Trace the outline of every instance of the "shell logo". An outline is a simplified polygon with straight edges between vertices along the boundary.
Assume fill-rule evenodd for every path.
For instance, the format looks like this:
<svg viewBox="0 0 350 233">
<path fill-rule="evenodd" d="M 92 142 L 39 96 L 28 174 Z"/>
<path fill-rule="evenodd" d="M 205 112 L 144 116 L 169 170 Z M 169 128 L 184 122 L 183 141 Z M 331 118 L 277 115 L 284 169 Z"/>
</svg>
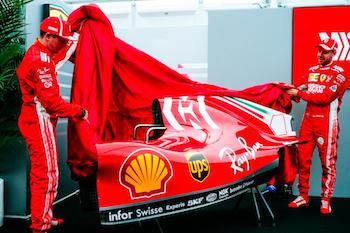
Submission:
<svg viewBox="0 0 350 233">
<path fill-rule="evenodd" d="M 119 179 L 121 184 L 129 190 L 132 199 L 146 197 L 148 198 L 152 196 L 161 194 L 166 192 L 166 187 L 167 183 L 173 175 L 173 170 L 171 165 L 168 159 L 164 155 L 157 151 L 150 149 L 140 149 L 131 153 L 123 163 L 120 170 Z"/>
</svg>

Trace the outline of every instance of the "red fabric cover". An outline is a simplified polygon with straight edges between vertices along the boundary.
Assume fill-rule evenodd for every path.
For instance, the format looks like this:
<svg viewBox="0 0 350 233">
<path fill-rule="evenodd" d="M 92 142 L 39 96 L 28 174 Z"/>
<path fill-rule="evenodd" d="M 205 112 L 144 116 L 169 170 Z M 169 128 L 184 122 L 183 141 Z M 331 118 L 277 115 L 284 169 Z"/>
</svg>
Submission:
<svg viewBox="0 0 350 233">
<path fill-rule="evenodd" d="M 89 111 L 89 122 L 77 122 L 69 121 L 68 130 L 68 160 L 73 178 L 79 179 L 93 175 L 97 167 L 96 143 L 102 143 L 123 140 L 132 140 L 132 134 L 134 126 L 139 123 L 152 123 L 152 112 L 151 107 L 153 99 L 168 96 L 197 95 L 228 95 L 244 98 L 278 108 L 291 108 L 291 101 L 289 95 L 285 94 L 282 87 L 286 85 L 282 83 L 276 84 L 272 83 L 256 86 L 242 91 L 238 91 L 217 86 L 193 81 L 183 75 L 178 73 L 145 53 L 133 47 L 115 36 L 110 22 L 100 9 L 94 5 L 85 5 L 72 12 L 68 19 L 74 30 L 80 30 L 80 35 L 76 52 L 76 59 L 71 99 L 73 103 L 79 103 Z"/>
<path fill-rule="evenodd" d="M 72 26 L 72 30 L 78 30 L 83 25 L 81 29 L 75 57 L 74 75 L 71 94 L 71 101 L 74 103 L 80 103 L 84 108 L 88 109 L 90 125 L 87 121 L 79 122 L 68 121 L 68 163 L 74 178 L 85 177 L 95 173 L 97 166 L 96 143 L 101 142 L 100 135 L 102 134 L 111 101 L 112 88 L 114 84 L 112 82 L 113 67 L 115 51 L 115 36 L 111 24 L 105 15 L 99 10 L 92 10 L 97 8 L 92 6 L 90 7 L 83 7 L 75 11 L 70 15 L 69 22 Z"/>
<path fill-rule="evenodd" d="M 292 145 L 286 147 L 281 150 L 280 149 L 279 158 L 279 165 L 274 176 L 266 183 L 269 185 L 274 185 L 278 187 L 279 188 L 283 188 L 283 187 L 286 183 L 288 186 L 292 186 L 295 180 L 297 173 L 298 163 L 297 159 L 298 153 L 298 148 L 296 145 Z"/>
<path fill-rule="evenodd" d="M 243 90 L 239 92 L 239 97 L 247 99 L 255 102 L 260 104 L 285 113 L 290 113 L 292 106 L 291 97 L 283 91 L 291 88 L 295 88 L 294 86 L 281 82 L 278 83 L 268 83 L 250 87 Z"/>
</svg>

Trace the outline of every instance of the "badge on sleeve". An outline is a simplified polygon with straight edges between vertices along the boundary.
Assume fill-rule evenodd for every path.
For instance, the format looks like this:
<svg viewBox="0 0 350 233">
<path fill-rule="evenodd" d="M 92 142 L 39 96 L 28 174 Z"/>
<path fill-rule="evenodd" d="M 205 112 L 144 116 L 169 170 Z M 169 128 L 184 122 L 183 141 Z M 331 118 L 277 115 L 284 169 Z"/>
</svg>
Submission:
<svg viewBox="0 0 350 233">
<path fill-rule="evenodd" d="M 337 88 L 337 85 L 334 85 L 330 87 L 330 90 L 334 92 L 336 92 Z"/>
</svg>

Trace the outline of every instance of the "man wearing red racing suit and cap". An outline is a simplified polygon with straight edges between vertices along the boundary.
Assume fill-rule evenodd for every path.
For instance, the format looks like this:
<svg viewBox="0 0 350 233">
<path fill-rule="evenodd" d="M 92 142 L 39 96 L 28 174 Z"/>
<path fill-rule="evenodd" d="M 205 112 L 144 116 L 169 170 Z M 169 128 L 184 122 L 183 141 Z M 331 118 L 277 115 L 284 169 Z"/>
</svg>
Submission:
<svg viewBox="0 0 350 233">
<path fill-rule="evenodd" d="M 18 123 L 20 131 L 24 138 L 28 148 L 31 163 L 30 176 L 31 206 L 31 227 L 34 232 L 46 232 L 53 226 L 58 224 L 62 221 L 53 218 L 53 214 L 52 205 L 57 193 L 58 181 L 58 162 L 55 130 L 58 117 L 74 117 L 80 119 L 87 119 L 87 111 L 78 105 L 68 103 L 60 96 L 56 70 L 57 63 L 64 59 L 63 52 L 67 52 L 72 44 L 69 26 L 66 22 L 57 17 L 48 17 L 41 22 L 40 31 L 40 36 L 27 51 L 22 61 L 17 70 L 17 74 L 21 89 L 23 102 Z"/>
<path fill-rule="evenodd" d="M 289 207 L 296 208 L 308 205 L 309 199 L 308 195 L 309 189 L 309 181 L 312 156 L 315 146 L 317 146 L 322 166 L 322 193 L 320 213 L 324 214 L 331 214 L 331 209 L 330 200 L 333 194 L 336 177 L 337 143 L 339 132 L 338 111 L 339 113 L 342 97 L 347 87 L 347 79 L 342 68 L 334 64 L 332 60 L 337 50 L 337 43 L 332 39 L 326 39 L 316 46 L 318 49 L 317 55 L 318 61 L 318 65 L 311 67 L 303 84 L 297 89 L 290 89 L 286 92 L 292 96 L 297 96 L 307 102 L 307 104 L 300 130 L 300 139 L 308 142 L 299 146 L 299 152 L 298 159 L 299 167 L 298 171 L 299 175 L 299 182 L 298 187 L 300 195 L 293 201 L 289 203 Z"/>
</svg>

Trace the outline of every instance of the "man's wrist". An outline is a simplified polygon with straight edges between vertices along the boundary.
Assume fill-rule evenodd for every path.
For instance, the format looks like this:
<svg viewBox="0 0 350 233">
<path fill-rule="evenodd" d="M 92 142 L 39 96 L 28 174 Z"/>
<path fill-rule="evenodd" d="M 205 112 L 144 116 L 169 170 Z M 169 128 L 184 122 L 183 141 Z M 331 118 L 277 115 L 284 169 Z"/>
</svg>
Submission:
<svg viewBox="0 0 350 233">
<path fill-rule="evenodd" d="M 87 112 L 88 111 L 84 108 L 82 108 L 81 114 L 80 118 L 84 118 L 86 116 Z"/>
</svg>

